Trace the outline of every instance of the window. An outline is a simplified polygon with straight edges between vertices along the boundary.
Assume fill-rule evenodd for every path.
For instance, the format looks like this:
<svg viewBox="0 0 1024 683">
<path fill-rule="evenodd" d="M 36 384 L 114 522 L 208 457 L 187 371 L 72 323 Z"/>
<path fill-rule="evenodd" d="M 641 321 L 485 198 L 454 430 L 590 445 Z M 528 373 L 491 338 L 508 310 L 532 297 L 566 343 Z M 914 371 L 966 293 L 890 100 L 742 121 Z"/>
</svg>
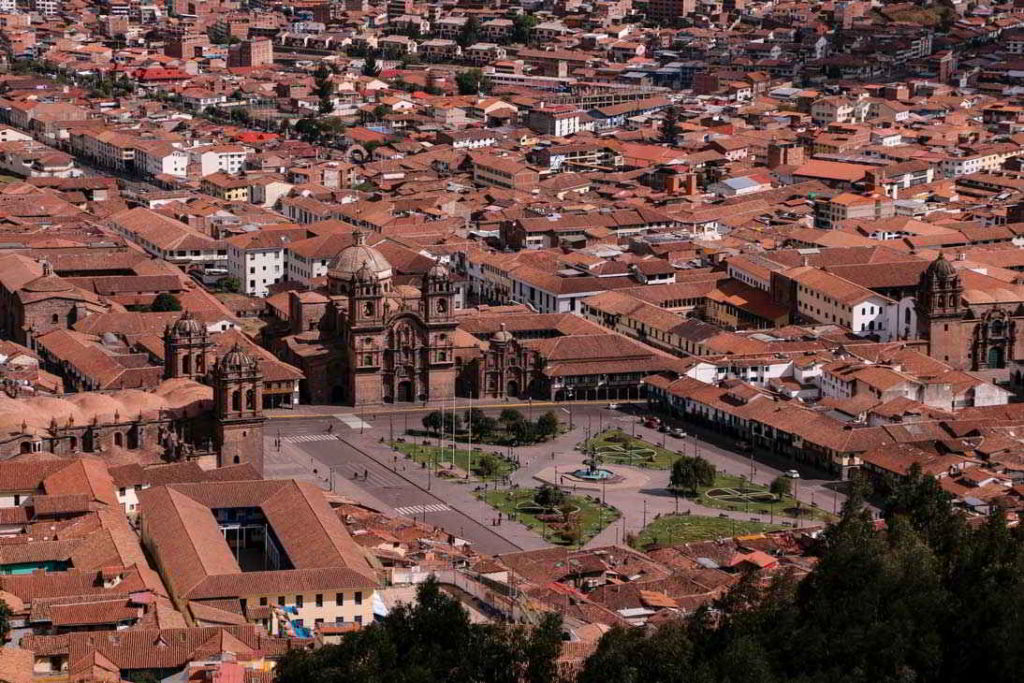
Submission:
<svg viewBox="0 0 1024 683">
<path fill-rule="evenodd" d="M 339 606 L 343 606 L 344 604 L 344 594 L 342 593 L 337 593 L 336 596 L 336 605 Z"/>
<path fill-rule="evenodd" d="M 268 604 L 268 598 L 266 597 L 261 597 L 259 602 L 260 606 L 267 606 Z"/>
<path fill-rule="evenodd" d="M 363 595 L 364 594 L 360 591 L 356 591 L 354 597 L 356 606 L 357 605 L 362 605 Z"/>
<path fill-rule="evenodd" d="M 277 602 L 279 606 L 285 606 L 285 596 L 278 596 Z"/>
<path fill-rule="evenodd" d="M 300 593 L 300 595 L 296 595 L 295 602 L 296 607 L 301 608 L 303 607 L 303 597 Z"/>
<path fill-rule="evenodd" d="M 323 605 L 323 595 L 321 594 L 316 594 L 315 599 L 315 603 L 317 607 L 322 607 Z"/>
<path fill-rule="evenodd" d="M 354 622 L 357 624 L 362 624 L 363 620 L 362 616 L 358 615 L 354 617 Z"/>
</svg>

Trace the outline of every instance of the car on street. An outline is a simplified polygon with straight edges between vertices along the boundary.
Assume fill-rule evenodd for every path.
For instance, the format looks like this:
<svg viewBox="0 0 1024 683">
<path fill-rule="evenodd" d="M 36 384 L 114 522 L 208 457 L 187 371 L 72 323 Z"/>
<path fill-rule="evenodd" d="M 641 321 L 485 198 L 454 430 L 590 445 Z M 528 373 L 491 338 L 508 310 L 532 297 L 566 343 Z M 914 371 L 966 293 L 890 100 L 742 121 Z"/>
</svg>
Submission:
<svg viewBox="0 0 1024 683">
<path fill-rule="evenodd" d="M 609 410 L 618 410 L 620 406 L 618 403 L 617 403 L 611 402 L 613 403 L 608 403 L 606 407 Z"/>
<path fill-rule="evenodd" d="M 656 418 L 647 418 L 643 423 L 645 427 L 652 429 L 657 428 L 659 424 L 659 420 Z"/>
<path fill-rule="evenodd" d="M 670 435 L 676 438 L 685 438 L 688 434 L 680 428 L 674 428 L 669 431 Z"/>
<path fill-rule="evenodd" d="M 658 431 L 662 433 L 666 433 L 670 430 L 667 424 L 662 423 L 658 428 Z"/>
<path fill-rule="evenodd" d="M 796 469 L 791 469 L 784 472 L 784 476 L 788 478 L 795 479 L 800 479 L 800 474 Z"/>
</svg>

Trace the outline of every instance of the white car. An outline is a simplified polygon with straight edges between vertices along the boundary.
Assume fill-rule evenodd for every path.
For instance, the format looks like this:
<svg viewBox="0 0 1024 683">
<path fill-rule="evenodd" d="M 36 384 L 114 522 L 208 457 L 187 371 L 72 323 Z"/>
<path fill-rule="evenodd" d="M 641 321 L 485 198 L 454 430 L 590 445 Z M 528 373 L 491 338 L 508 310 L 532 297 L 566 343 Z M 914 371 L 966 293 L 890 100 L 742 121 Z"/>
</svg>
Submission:
<svg viewBox="0 0 1024 683">
<path fill-rule="evenodd" d="M 800 479 L 800 474 L 796 469 L 791 469 L 784 472 L 784 476 L 788 478 L 795 479 Z"/>
<path fill-rule="evenodd" d="M 610 410 L 618 410 L 619 408 L 620 407 L 618 403 L 610 403 L 605 407 Z"/>
</svg>

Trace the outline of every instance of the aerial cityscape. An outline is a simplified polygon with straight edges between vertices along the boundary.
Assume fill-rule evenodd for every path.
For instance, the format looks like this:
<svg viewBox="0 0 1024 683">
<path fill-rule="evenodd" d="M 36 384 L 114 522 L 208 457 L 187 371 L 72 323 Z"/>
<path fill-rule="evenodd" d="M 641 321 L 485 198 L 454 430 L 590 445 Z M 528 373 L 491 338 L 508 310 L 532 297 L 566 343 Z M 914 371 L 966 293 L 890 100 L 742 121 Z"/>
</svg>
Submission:
<svg viewBox="0 0 1024 683">
<path fill-rule="evenodd" d="M 494 0 L 0 0 L 0 683 L 877 683 L 1016 682 L 1024 677 L 1024 121 L 1024 0 Z"/>
</svg>

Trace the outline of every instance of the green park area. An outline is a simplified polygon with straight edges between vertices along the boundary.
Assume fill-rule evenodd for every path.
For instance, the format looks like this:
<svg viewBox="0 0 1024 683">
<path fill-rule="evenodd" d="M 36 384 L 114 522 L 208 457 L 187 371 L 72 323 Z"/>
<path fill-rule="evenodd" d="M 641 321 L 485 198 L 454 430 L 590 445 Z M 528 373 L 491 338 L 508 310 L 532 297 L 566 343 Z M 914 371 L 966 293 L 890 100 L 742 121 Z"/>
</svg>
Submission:
<svg viewBox="0 0 1024 683">
<path fill-rule="evenodd" d="M 538 488 L 518 488 L 480 492 L 478 497 L 502 513 L 505 517 L 519 522 L 539 533 L 549 542 L 560 545 L 582 546 L 607 526 L 619 518 L 620 514 L 616 508 L 601 504 L 598 499 L 580 495 L 573 496 L 554 486 L 544 485 Z"/>
<path fill-rule="evenodd" d="M 424 463 L 428 466 L 442 471 L 452 465 L 463 473 L 467 471 L 484 480 L 498 478 L 509 474 L 516 469 L 516 464 L 494 453 L 474 448 L 472 450 L 455 448 L 454 453 L 451 445 L 441 446 L 418 444 L 406 441 L 396 441 L 389 444 L 398 452 L 418 463 Z"/>
<path fill-rule="evenodd" d="M 780 530 L 788 527 L 779 524 L 694 515 L 666 515 L 653 521 L 640 533 L 630 539 L 630 544 L 637 549 L 643 549 L 653 544 L 670 545 L 708 540 Z"/>
<path fill-rule="evenodd" d="M 655 469 L 669 469 L 674 461 L 680 457 L 679 453 L 631 436 L 620 429 L 609 429 L 594 436 L 584 442 L 583 449 L 588 454 L 592 453 L 601 464 L 625 465 Z M 682 447 L 683 442 L 679 440 L 679 446 Z"/>
<path fill-rule="evenodd" d="M 797 500 L 792 494 L 779 489 L 773 494 L 771 487 L 749 482 L 748 478 L 716 472 L 712 484 L 698 486 L 696 496 L 690 496 L 696 503 L 707 507 L 762 516 L 767 521 L 772 522 L 782 518 L 794 518 L 824 522 L 832 520 L 834 516 L 828 511 Z M 798 482 L 782 479 L 780 484 L 792 491 Z"/>
</svg>

